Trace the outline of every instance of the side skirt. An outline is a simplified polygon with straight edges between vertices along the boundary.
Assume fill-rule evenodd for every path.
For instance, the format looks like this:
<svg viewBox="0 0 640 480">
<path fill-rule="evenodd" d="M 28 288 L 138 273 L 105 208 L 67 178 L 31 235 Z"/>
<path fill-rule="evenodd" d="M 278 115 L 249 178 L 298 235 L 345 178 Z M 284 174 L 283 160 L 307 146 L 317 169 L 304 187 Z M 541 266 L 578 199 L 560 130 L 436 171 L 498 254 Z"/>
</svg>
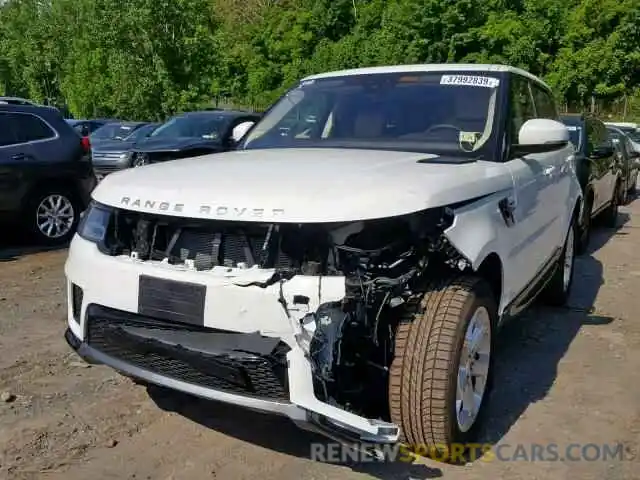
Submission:
<svg viewBox="0 0 640 480">
<path fill-rule="evenodd" d="M 562 248 L 557 248 L 551 257 L 542 267 L 527 286 L 519 293 L 505 309 L 499 321 L 500 326 L 517 317 L 528 308 L 543 290 L 551 279 L 558 268 L 558 262 L 562 254 Z"/>
</svg>

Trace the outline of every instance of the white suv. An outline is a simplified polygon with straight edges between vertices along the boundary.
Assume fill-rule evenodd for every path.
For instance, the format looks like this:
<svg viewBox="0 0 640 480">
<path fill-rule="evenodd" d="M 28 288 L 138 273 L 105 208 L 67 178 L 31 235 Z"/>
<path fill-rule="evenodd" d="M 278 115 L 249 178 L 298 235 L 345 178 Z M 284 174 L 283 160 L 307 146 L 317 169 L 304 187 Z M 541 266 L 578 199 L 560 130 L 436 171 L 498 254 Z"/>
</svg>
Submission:
<svg viewBox="0 0 640 480">
<path fill-rule="evenodd" d="M 541 292 L 551 304 L 564 304 L 572 281 L 576 222 L 582 203 L 567 129 L 560 121 L 548 85 L 525 71 L 504 66 L 447 64 L 366 68 L 307 77 L 281 98 L 243 139 L 237 151 L 143 167 L 110 175 L 98 187 L 71 246 L 66 267 L 69 309 L 67 340 L 82 356 L 142 380 L 203 397 L 287 416 L 302 426 L 345 441 L 383 443 L 402 441 L 423 448 L 470 441 L 480 424 L 479 413 L 486 409 L 497 328 L 526 308 Z"/>
</svg>

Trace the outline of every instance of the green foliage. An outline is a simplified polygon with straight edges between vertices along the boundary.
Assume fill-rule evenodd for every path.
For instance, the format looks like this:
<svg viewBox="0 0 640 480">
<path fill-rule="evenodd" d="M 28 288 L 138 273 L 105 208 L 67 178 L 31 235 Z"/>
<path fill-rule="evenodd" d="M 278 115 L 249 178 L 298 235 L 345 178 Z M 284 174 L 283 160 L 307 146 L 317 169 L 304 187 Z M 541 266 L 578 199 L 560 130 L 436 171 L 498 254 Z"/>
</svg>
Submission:
<svg viewBox="0 0 640 480">
<path fill-rule="evenodd" d="M 266 106 L 304 75 L 322 71 L 384 64 L 462 61 L 504 63 L 524 68 L 548 80 L 561 103 L 586 107 L 594 96 L 601 101 L 616 102 L 626 95 L 628 114 L 640 113 L 640 0 L 127 0 L 6 0 L 0 3 L 0 92 L 68 106 L 76 117 L 111 116 L 135 119 L 162 119 L 176 112 L 196 108 L 222 98 L 237 104 Z"/>
</svg>

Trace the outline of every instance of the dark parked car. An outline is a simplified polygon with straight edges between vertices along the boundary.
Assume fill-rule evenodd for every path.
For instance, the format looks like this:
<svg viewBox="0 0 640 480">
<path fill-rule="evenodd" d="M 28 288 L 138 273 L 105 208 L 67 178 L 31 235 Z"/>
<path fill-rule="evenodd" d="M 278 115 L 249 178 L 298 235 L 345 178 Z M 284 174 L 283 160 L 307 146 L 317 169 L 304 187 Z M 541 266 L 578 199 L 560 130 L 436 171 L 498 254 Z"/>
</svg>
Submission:
<svg viewBox="0 0 640 480">
<path fill-rule="evenodd" d="M 108 123 L 118 121 L 111 119 L 95 119 L 91 120 L 77 119 L 66 119 L 67 123 L 72 126 L 75 131 L 82 137 L 88 137 L 95 131 L 99 128 Z"/>
<path fill-rule="evenodd" d="M 95 178 L 91 166 L 89 153 L 76 133 L 63 118 L 60 113 L 47 107 L 0 104 L 0 216 L 4 222 L 18 222 L 28 229 L 40 241 L 47 244 L 55 244 L 67 242 L 73 235 L 81 213 L 86 207 L 95 184 Z"/>
<path fill-rule="evenodd" d="M 147 138 L 137 143 L 134 149 L 132 161 L 133 167 L 175 159 L 192 157 L 225 151 L 234 148 L 238 139 L 234 139 L 234 129 L 241 128 L 246 124 L 255 124 L 260 118 L 259 114 L 240 111 L 220 110 L 211 110 L 185 113 L 174 117 L 158 128 Z"/>
<path fill-rule="evenodd" d="M 109 173 L 131 167 L 132 150 L 136 144 L 146 138 L 157 128 L 162 124 L 156 123 L 148 123 L 137 128 L 126 137 L 121 140 L 102 141 L 97 143 L 92 143 L 92 160 L 97 179 L 100 180 Z"/>
<path fill-rule="evenodd" d="M 602 121 L 587 114 L 566 115 L 561 118 L 569 130 L 571 141 L 576 148 L 576 168 L 578 176 L 584 195 L 584 200 L 580 225 L 580 233 L 577 244 L 578 252 L 584 252 L 588 245 L 591 230 L 592 220 L 602 214 L 606 223 L 610 226 L 615 226 L 617 219 L 618 205 L 621 191 L 623 187 L 621 166 L 616 160 L 614 144 L 608 134 L 607 128 Z"/>
<path fill-rule="evenodd" d="M 617 151 L 617 156 L 618 160 L 621 164 L 622 176 L 622 181 L 623 187 L 620 193 L 620 203 L 623 204 L 627 203 L 630 195 L 634 195 L 636 191 L 636 186 L 638 178 L 638 173 L 640 165 L 640 154 L 634 148 L 630 139 L 621 129 L 611 126 L 606 126 L 610 137 L 613 141 Z"/>
<path fill-rule="evenodd" d="M 129 136 L 139 128 L 147 124 L 147 122 L 112 122 L 104 125 L 95 130 L 90 136 L 91 143 L 92 147 L 97 145 L 98 143 L 115 141 L 121 141 Z"/>
</svg>

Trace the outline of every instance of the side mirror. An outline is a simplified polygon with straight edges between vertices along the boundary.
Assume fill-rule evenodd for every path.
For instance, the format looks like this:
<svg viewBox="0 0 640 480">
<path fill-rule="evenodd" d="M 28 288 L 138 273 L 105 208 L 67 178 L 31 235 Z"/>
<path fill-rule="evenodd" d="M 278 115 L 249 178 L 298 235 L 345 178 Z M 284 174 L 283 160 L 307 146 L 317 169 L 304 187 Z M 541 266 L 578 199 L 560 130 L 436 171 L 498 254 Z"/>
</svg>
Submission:
<svg viewBox="0 0 640 480">
<path fill-rule="evenodd" d="M 569 131 L 563 123 L 549 119 L 530 119 L 524 123 L 520 129 L 518 136 L 518 144 L 512 146 L 512 156 L 522 156 L 530 154 L 551 152 L 560 149 L 567 145 L 570 140 Z"/>
<path fill-rule="evenodd" d="M 231 138 L 233 144 L 238 144 L 242 139 L 255 124 L 256 123 L 252 121 L 248 121 L 238 124 L 233 130 Z"/>
</svg>

